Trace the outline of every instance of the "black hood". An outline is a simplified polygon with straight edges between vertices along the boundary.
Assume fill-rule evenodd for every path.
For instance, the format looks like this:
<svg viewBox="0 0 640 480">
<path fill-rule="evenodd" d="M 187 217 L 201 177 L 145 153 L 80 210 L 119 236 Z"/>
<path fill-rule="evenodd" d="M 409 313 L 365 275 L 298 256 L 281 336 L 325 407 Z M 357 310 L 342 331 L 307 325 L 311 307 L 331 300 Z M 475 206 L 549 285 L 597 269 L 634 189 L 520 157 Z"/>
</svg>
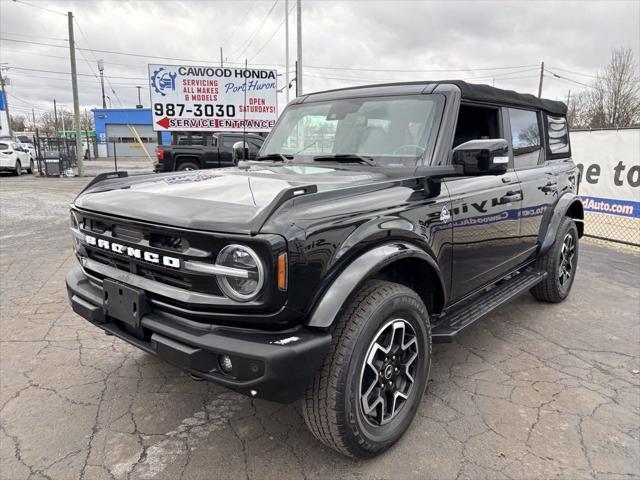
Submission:
<svg viewBox="0 0 640 480">
<path fill-rule="evenodd" d="M 81 193 L 75 201 L 76 207 L 84 210 L 159 224 L 192 229 L 234 233 L 255 233 L 269 216 L 283 203 L 297 195 L 343 189 L 387 181 L 389 177 L 382 171 L 371 169 L 364 170 L 337 167 L 308 165 L 269 165 L 251 164 L 251 166 L 153 175 L 142 175 L 108 180 L 97 183 Z"/>
</svg>

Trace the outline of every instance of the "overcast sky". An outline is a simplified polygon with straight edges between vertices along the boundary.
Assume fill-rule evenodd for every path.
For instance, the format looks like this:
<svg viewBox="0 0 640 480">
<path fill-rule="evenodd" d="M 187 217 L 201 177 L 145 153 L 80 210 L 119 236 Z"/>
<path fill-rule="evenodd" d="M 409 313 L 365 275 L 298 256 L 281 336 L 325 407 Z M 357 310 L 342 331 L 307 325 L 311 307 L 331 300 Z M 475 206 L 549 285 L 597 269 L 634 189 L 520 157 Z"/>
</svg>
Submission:
<svg viewBox="0 0 640 480">
<path fill-rule="evenodd" d="M 526 2 L 436 1 L 320 1 L 302 0 L 304 92 L 378 82 L 429 79 L 457 78 L 536 94 L 541 60 L 550 71 L 565 78 L 545 75 L 543 95 L 564 101 L 570 88 L 573 94 L 585 88 L 597 71 L 607 63 L 612 47 L 632 47 L 637 60 L 640 49 L 640 1 Z M 147 63 L 183 63 L 168 58 L 196 60 L 190 63 L 204 65 L 219 62 L 221 45 L 226 62 L 249 62 L 250 66 L 273 67 L 283 74 L 278 83 L 284 86 L 285 58 L 285 0 L 273 0 L 219 1 L 82 1 L 0 0 L 0 61 L 7 64 L 11 85 L 7 88 L 13 113 L 28 113 L 33 105 L 37 113 L 52 108 L 52 98 L 71 109 L 72 101 L 67 42 L 67 11 L 73 11 L 77 21 L 75 36 L 78 47 L 167 58 L 147 58 L 89 51 L 78 52 L 79 90 L 82 109 L 101 105 L 100 83 L 94 77 L 97 59 L 104 59 L 107 90 L 113 107 L 133 107 L 137 102 L 137 85 L 142 86 L 142 104 L 149 106 Z M 296 56 L 296 23 L 295 0 L 290 0 L 290 71 Z M 279 101 L 284 106 L 284 92 Z"/>
</svg>

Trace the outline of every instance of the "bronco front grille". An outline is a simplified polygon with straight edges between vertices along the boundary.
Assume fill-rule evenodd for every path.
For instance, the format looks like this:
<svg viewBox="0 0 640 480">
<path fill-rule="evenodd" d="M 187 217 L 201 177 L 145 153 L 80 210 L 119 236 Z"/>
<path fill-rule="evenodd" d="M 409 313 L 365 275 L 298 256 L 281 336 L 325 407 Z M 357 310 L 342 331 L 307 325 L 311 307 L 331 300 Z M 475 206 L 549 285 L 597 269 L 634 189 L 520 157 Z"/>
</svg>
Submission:
<svg viewBox="0 0 640 480">
<path fill-rule="evenodd" d="M 214 276 L 210 274 L 188 271 L 183 266 L 185 261 L 191 260 L 214 263 L 217 253 L 225 243 L 225 239 L 219 236 L 205 233 L 179 232 L 162 227 L 146 225 L 98 215 L 77 212 L 78 228 L 81 234 L 90 235 L 98 241 L 103 240 L 111 244 L 115 243 L 120 247 L 137 249 L 139 258 L 105 248 L 106 243 L 92 245 L 82 242 L 87 257 L 97 262 L 168 285 L 192 291 L 222 296 Z M 181 260 L 178 267 L 151 263 L 142 258 L 141 252 L 149 252 L 162 258 L 166 256 Z"/>
</svg>

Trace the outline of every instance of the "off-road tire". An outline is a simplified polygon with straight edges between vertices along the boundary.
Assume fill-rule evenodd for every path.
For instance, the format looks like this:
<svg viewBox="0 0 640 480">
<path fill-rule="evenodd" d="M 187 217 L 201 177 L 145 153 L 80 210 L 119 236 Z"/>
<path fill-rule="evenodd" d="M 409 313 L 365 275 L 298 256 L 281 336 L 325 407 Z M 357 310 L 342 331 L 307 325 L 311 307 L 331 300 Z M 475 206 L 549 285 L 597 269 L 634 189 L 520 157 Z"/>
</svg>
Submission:
<svg viewBox="0 0 640 480">
<path fill-rule="evenodd" d="M 178 165 L 177 171 L 180 171 L 197 170 L 201 168 L 196 164 L 192 162 L 183 162 Z"/>
<path fill-rule="evenodd" d="M 347 456 L 358 458 L 368 458 L 379 454 L 391 447 L 404 433 L 409 426 L 419 406 L 427 384 L 431 357 L 431 333 L 428 312 L 420 297 L 412 290 L 400 284 L 378 280 L 372 280 L 365 283 L 335 321 L 332 330 L 332 341 L 323 365 L 307 388 L 302 402 L 302 413 L 308 427 L 315 437 L 325 445 Z M 394 318 L 401 318 L 413 328 L 418 344 L 418 354 L 413 386 L 406 402 L 394 417 L 386 425 L 376 426 L 368 423 L 362 411 L 360 395 L 362 370 L 367 353 L 380 328 Z"/>
<path fill-rule="evenodd" d="M 558 303 L 564 300 L 570 292 L 574 280 L 578 262 L 578 231 L 575 223 L 573 219 L 569 217 L 564 217 L 556 233 L 556 237 L 553 245 L 549 251 L 538 259 L 536 265 L 538 270 L 547 272 L 546 278 L 541 282 L 536 285 L 530 290 L 532 294 L 537 300 L 550 303 Z M 567 283 L 563 286 L 560 281 L 559 277 L 561 265 L 562 248 L 567 235 L 571 235 L 575 249 L 575 253 L 570 277 Z"/>
<path fill-rule="evenodd" d="M 22 169 L 21 162 L 18 160 L 15 165 L 15 170 L 14 172 L 16 176 L 21 176 L 22 174 Z"/>
</svg>

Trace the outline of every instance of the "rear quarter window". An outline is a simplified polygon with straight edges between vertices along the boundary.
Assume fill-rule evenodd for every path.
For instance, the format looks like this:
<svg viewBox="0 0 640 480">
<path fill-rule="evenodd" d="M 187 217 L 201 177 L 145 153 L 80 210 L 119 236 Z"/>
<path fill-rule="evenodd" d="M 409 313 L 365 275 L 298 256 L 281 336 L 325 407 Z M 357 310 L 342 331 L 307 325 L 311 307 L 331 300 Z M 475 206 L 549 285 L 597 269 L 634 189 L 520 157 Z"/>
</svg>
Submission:
<svg viewBox="0 0 640 480">
<path fill-rule="evenodd" d="M 0 151 L 3 150 L 7 150 L 9 149 L 9 145 L 5 143 L 0 143 Z"/>
<path fill-rule="evenodd" d="M 567 122 L 565 117 L 547 115 L 546 118 L 547 144 L 547 151 L 549 158 L 562 158 L 570 156 L 570 147 L 569 134 Z"/>
</svg>

